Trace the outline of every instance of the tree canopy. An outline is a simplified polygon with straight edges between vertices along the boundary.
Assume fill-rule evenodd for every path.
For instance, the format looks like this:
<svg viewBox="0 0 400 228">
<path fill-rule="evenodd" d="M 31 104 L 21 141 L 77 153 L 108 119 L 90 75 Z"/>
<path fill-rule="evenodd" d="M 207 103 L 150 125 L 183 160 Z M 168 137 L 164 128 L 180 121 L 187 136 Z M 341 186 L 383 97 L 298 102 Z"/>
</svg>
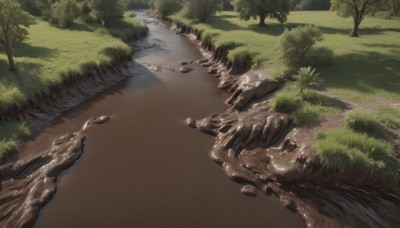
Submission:
<svg viewBox="0 0 400 228">
<path fill-rule="evenodd" d="M 106 26 L 107 26 L 117 21 L 123 16 L 124 8 L 125 8 L 123 2 L 120 0 L 89 0 L 89 8 L 91 9 L 91 13 L 93 17 L 102 23 Z"/>
<path fill-rule="evenodd" d="M 359 27 L 366 15 L 375 13 L 382 10 L 386 9 L 391 3 L 387 0 L 331 0 L 331 10 L 336 12 L 340 16 L 345 17 L 343 18 L 352 17 L 353 19 L 354 26 L 350 36 L 353 37 L 358 37 L 359 35 L 358 33 Z"/>
<path fill-rule="evenodd" d="M 12 45 L 16 42 L 24 40 L 28 35 L 28 29 L 30 25 L 34 24 L 34 20 L 32 16 L 23 10 L 20 4 L 14 0 L 0 0 L 0 26 L 1 24 L 0 33 L 0 39 L 1 45 L 7 55 L 9 64 L 9 70 L 16 70 L 16 66 L 13 59 L 12 50 Z"/>
<path fill-rule="evenodd" d="M 185 0 L 184 3 L 184 7 L 186 14 L 187 17 L 197 19 L 202 22 L 205 22 L 208 17 L 215 14 L 218 11 L 222 10 L 223 6 L 221 0 Z"/>
<path fill-rule="evenodd" d="M 282 23 L 286 21 L 289 13 L 289 0 L 234 0 L 233 5 L 234 3 L 235 10 L 239 12 L 239 17 L 244 20 L 248 20 L 251 18 L 259 18 L 259 25 L 265 25 L 265 19 L 268 17 L 272 19 L 276 19 Z"/>
</svg>

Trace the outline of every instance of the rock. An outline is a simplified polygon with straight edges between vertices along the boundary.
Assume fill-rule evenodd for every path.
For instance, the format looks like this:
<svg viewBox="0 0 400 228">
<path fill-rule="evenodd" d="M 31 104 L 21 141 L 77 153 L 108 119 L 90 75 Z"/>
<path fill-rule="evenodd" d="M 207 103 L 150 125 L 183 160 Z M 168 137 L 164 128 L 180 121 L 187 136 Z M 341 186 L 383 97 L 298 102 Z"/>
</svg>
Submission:
<svg viewBox="0 0 400 228">
<path fill-rule="evenodd" d="M 182 67 L 178 70 L 183 73 L 188 73 L 192 71 L 193 69 L 186 67 Z"/>
<path fill-rule="evenodd" d="M 196 121 L 192 118 L 187 118 L 185 121 L 186 125 L 192 128 L 196 128 Z"/>
<path fill-rule="evenodd" d="M 208 70 L 208 74 L 217 74 L 218 72 L 218 68 L 214 68 L 210 67 Z"/>
<path fill-rule="evenodd" d="M 252 197 L 256 197 L 257 195 L 257 191 L 255 187 L 251 185 L 247 185 L 245 186 L 241 189 L 241 193 L 247 196 Z"/>
<path fill-rule="evenodd" d="M 200 64 L 201 64 L 205 63 L 209 61 L 209 59 L 205 58 L 201 59 L 200 58 L 197 62 Z"/>
<path fill-rule="evenodd" d="M 201 63 L 201 66 L 204 67 L 209 67 L 214 63 L 208 62 L 204 62 L 206 63 Z"/>
<path fill-rule="evenodd" d="M 185 66 L 183 65 L 188 65 L 189 63 L 189 61 L 182 61 L 178 64 Z"/>
</svg>

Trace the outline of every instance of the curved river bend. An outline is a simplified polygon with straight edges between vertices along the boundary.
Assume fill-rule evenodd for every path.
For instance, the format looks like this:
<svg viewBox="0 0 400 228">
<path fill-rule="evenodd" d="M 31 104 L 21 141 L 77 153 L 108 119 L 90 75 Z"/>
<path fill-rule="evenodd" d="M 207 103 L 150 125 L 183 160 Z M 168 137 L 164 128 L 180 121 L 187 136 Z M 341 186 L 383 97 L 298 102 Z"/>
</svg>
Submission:
<svg viewBox="0 0 400 228">
<path fill-rule="evenodd" d="M 50 127 L 46 128 L 36 137 L 27 143 L 23 153 L 37 153 L 49 147 L 52 140 L 62 135 L 79 130 L 83 122 L 92 117 L 108 115 L 113 117 L 109 123 L 87 130 L 86 150 L 80 161 L 60 178 L 57 195 L 42 211 L 35 227 L 224 227 L 305 227 L 300 216 L 285 209 L 277 199 L 261 195 L 255 199 L 244 196 L 239 191 L 241 186 L 228 179 L 218 166 L 208 158 L 208 151 L 212 145 L 213 138 L 185 126 L 182 120 L 188 116 L 200 118 L 212 113 L 223 112 L 226 108 L 224 104 L 226 96 L 217 86 L 217 80 L 207 74 L 207 69 L 196 65 L 191 66 L 194 70 L 186 75 L 178 72 L 180 60 L 195 60 L 203 57 L 196 44 L 185 37 L 177 35 L 144 12 L 138 12 L 138 18 L 146 22 L 150 30 L 149 36 L 138 43 L 138 50 L 134 55 L 135 62 L 134 76 L 116 87 L 67 112 Z"/>
</svg>

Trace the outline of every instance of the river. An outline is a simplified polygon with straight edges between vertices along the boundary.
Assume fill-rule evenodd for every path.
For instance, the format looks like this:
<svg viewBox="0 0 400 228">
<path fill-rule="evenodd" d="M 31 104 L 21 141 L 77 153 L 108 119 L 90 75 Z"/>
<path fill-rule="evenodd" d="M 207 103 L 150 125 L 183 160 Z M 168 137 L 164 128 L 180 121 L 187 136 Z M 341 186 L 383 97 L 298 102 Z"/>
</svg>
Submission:
<svg viewBox="0 0 400 228">
<path fill-rule="evenodd" d="M 111 122 L 86 130 L 87 139 L 84 154 L 80 160 L 59 179 L 57 193 L 52 201 L 42 210 L 35 227 L 200 227 L 305 227 L 304 223 L 300 216 L 284 208 L 277 198 L 261 195 L 254 199 L 240 194 L 240 185 L 228 179 L 219 166 L 208 157 L 208 152 L 213 142 L 212 137 L 187 127 L 182 120 L 188 117 L 200 118 L 213 113 L 223 112 L 226 108 L 224 101 L 228 96 L 217 87 L 218 80 L 207 74 L 207 69 L 192 64 L 193 71 L 185 75 L 178 71 L 181 60 L 195 60 L 203 57 L 196 43 L 184 36 L 177 35 L 157 20 L 147 15 L 145 11 L 137 12 L 137 18 L 146 22 L 149 28 L 149 36 L 137 43 L 138 50 L 134 53 L 135 66 L 132 70 L 135 75 L 117 86 L 92 98 L 81 105 L 66 112 L 50 126 L 44 129 L 25 145 L 22 155 L 44 150 L 50 146 L 53 139 L 65 134 L 79 130 L 87 119 L 104 115 L 112 116 Z"/>
</svg>

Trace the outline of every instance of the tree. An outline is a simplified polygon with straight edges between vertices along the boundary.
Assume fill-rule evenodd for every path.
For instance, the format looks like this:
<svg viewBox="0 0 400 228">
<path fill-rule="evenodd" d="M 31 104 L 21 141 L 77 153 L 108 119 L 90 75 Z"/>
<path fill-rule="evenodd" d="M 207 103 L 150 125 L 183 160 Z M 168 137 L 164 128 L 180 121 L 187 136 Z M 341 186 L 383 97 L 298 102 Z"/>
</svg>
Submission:
<svg viewBox="0 0 400 228">
<path fill-rule="evenodd" d="M 358 37 L 359 35 L 358 33 L 359 27 L 366 15 L 375 13 L 383 9 L 387 8 L 389 4 L 388 0 L 331 0 L 331 10 L 336 12 L 339 16 L 345 17 L 343 18 L 352 17 L 353 19 L 353 28 L 350 34 L 351 37 Z"/>
<path fill-rule="evenodd" d="M 8 58 L 9 68 L 11 70 L 16 70 L 16 66 L 13 58 L 12 51 L 12 46 L 15 42 L 23 40 L 27 38 L 28 32 L 27 28 L 34 23 L 33 17 L 26 12 L 22 10 L 21 5 L 14 0 L 0 0 L 0 26 L 1 24 L 0 33 L 0 41 L 3 48 Z"/>
<path fill-rule="evenodd" d="M 63 28 L 72 25 L 74 19 L 77 18 L 80 14 L 80 10 L 78 4 L 73 0 L 61 0 L 60 2 L 56 2 L 52 7 L 52 21 L 53 23 L 57 23 L 58 26 Z"/>
<path fill-rule="evenodd" d="M 218 11 L 222 10 L 222 2 L 219 0 L 185 0 L 184 4 L 184 8 L 186 13 L 186 17 L 191 18 L 197 19 L 202 22 L 205 22 L 208 17 L 215 14 Z"/>
<path fill-rule="evenodd" d="M 268 17 L 272 19 L 276 19 L 282 23 L 286 21 L 289 13 L 289 0 L 234 0 L 234 4 L 235 10 L 239 12 L 239 17 L 244 20 L 249 20 L 252 16 L 255 20 L 258 16 L 260 26 L 265 26 L 265 19 Z"/>
<path fill-rule="evenodd" d="M 91 8 L 91 12 L 92 16 L 106 26 L 108 26 L 113 23 L 119 20 L 123 16 L 124 6 L 121 0 L 90 0 L 89 5 L 90 10 Z"/>
<path fill-rule="evenodd" d="M 180 10 L 181 6 L 180 1 L 178 0 L 155 0 L 153 4 L 154 4 L 154 8 L 157 13 L 163 18 L 165 18 L 171 14 Z"/>
</svg>

